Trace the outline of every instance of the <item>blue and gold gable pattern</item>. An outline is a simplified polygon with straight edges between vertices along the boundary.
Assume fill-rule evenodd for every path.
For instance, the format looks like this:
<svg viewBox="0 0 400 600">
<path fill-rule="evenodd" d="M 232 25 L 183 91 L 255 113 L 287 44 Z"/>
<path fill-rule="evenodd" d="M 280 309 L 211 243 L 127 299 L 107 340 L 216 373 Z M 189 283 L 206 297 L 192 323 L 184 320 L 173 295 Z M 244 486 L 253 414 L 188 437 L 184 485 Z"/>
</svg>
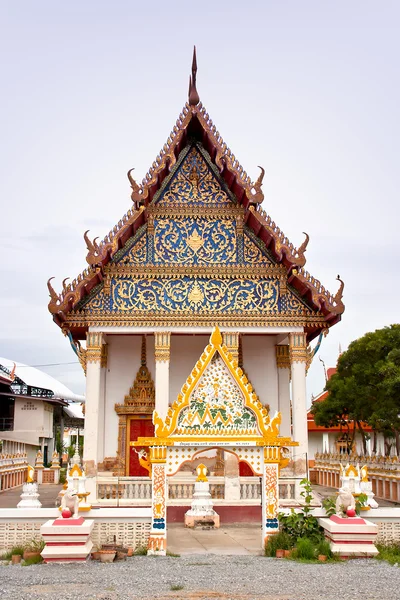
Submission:
<svg viewBox="0 0 400 600">
<path fill-rule="evenodd" d="M 243 209 L 224 184 L 205 150 L 198 143 L 184 149 L 175 167 L 147 209 L 147 222 L 124 246 L 105 269 L 106 276 L 103 284 L 90 295 L 76 312 L 97 323 L 172 323 L 195 322 L 202 324 L 241 322 L 251 325 L 267 323 L 303 323 L 318 316 L 287 286 L 287 274 L 283 265 L 274 263 L 263 243 L 245 226 Z"/>
</svg>

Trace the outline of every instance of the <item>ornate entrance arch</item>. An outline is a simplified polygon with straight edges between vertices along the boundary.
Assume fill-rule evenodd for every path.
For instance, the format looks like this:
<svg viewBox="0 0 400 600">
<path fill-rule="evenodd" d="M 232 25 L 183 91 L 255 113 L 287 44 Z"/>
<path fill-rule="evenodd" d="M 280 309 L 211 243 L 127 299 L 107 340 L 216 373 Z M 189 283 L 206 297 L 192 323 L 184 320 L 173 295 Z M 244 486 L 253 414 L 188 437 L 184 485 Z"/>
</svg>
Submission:
<svg viewBox="0 0 400 600">
<path fill-rule="evenodd" d="M 166 554 L 166 531 L 167 477 L 175 474 L 183 463 L 191 459 L 203 449 L 216 447 L 234 452 L 240 460 L 245 460 L 252 468 L 255 474 L 263 477 L 262 494 L 262 520 L 263 524 L 262 545 L 268 536 L 278 531 L 278 474 L 280 465 L 287 461 L 283 448 L 298 445 L 289 438 L 279 437 L 280 413 L 271 418 L 267 409 L 261 404 L 236 360 L 222 343 L 222 335 L 216 326 L 211 335 L 209 344 L 205 349 L 184 385 L 177 399 L 169 409 L 164 421 L 154 410 L 155 438 L 140 438 L 131 444 L 135 446 L 146 446 L 150 448 L 150 461 L 152 465 L 153 492 L 152 497 L 152 527 L 150 535 L 148 553 Z"/>
</svg>

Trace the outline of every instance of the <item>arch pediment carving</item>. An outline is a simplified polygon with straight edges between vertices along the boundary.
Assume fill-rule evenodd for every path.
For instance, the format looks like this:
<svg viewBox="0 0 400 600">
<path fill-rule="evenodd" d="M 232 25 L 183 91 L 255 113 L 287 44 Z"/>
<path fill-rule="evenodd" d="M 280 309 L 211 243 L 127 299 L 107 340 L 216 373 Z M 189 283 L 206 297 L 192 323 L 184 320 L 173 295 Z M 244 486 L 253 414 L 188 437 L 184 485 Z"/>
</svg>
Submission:
<svg viewBox="0 0 400 600">
<path fill-rule="evenodd" d="M 246 376 L 226 347 L 222 342 L 222 337 L 218 327 L 215 327 L 208 344 L 185 383 L 177 399 L 169 409 L 165 421 L 154 411 L 153 420 L 157 442 L 167 445 L 190 441 L 194 443 L 214 443 L 227 441 L 244 442 L 260 445 L 292 445 L 290 438 L 280 438 L 279 431 L 281 416 L 278 412 L 271 418 L 268 410 L 259 400 Z"/>
</svg>

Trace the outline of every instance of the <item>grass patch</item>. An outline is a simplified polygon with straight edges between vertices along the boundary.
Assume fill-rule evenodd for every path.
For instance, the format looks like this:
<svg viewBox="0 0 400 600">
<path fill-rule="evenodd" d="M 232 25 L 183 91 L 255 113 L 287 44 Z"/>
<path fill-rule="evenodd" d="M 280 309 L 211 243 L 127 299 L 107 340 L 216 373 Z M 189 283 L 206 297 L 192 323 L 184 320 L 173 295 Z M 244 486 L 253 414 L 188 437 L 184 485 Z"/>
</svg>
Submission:
<svg viewBox="0 0 400 600">
<path fill-rule="evenodd" d="M 137 548 L 136 546 L 134 553 L 132 553 L 136 556 L 143 556 L 147 555 L 147 547 L 145 546 L 138 546 Z"/>
<path fill-rule="evenodd" d="M 171 584 L 170 587 L 171 590 L 174 591 L 178 591 L 184 589 L 184 586 L 180 584 Z"/>
<path fill-rule="evenodd" d="M 172 552 L 168 550 L 166 552 L 166 556 L 173 557 L 179 557 L 182 555 L 175 553 Z"/>
<path fill-rule="evenodd" d="M 296 548 L 292 553 L 293 558 L 298 559 L 315 560 L 316 556 L 316 552 L 315 547 L 310 539 L 306 538 L 298 538 Z"/>
<path fill-rule="evenodd" d="M 29 558 L 24 561 L 23 560 L 22 566 L 28 566 L 42 563 L 43 562 L 43 558 L 40 556 L 36 556 Z"/>
<path fill-rule="evenodd" d="M 393 544 L 389 545 L 377 544 L 376 546 L 379 552 L 379 554 L 375 557 L 379 560 L 384 560 L 388 562 L 393 565 L 400 562 L 400 546 Z"/>
</svg>

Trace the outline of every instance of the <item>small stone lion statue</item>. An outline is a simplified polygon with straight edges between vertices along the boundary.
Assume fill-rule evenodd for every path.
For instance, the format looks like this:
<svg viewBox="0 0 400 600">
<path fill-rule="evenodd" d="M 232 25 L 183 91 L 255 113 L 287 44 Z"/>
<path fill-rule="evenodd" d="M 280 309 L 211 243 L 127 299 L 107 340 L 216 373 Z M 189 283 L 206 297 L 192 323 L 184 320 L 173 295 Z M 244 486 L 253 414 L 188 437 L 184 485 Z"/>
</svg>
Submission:
<svg viewBox="0 0 400 600">
<path fill-rule="evenodd" d="M 336 502 L 336 514 L 341 517 L 346 516 L 347 509 L 352 508 L 350 509 L 355 509 L 355 499 L 351 492 L 346 488 L 340 488 Z"/>
<path fill-rule="evenodd" d="M 78 514 L 79 498 L 77 494 L 76 490 L 67 489 L 64 494 L 62 498 L 61 505 L 61 510 L 68 508 L 71 512 L 73 518 L 78 518 Z"/>
</svg>

